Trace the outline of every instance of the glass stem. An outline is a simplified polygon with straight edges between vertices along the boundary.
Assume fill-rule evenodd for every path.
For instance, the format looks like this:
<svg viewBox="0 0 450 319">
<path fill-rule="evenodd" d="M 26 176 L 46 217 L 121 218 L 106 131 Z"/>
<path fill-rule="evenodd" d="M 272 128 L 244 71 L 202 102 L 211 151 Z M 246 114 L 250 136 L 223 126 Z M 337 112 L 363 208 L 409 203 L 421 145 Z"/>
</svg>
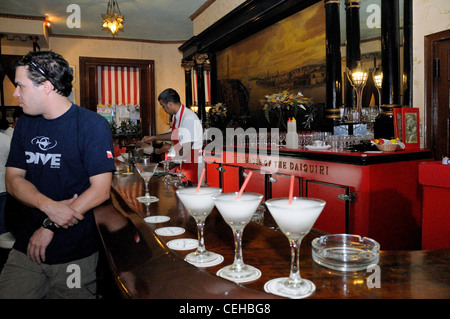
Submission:
<svg viewBox="0 0 450 319">
<path fill-rule="evenodd" d="M 302 279 L 301 279 L 300 275 L 299 260 L 300 249 L 301 239 L 297 239 L 293 240 L 290 240 L 291 254 L 291 264 L 290 275 L 288 280 L 288 284 L 291 285 L 296 285 L 300 283 Z"/>
<path fill-rule="evenodd" d="M 198 246 L 197 251 L 198 253 L 202 253 L 206 252 L 206 250 L 204 242 L 204 228 L 205 222 L 203 221 L 197 221 L 198 237 Z"/>
<path fill-rule="evenodd" d="M 145 186 L 145 197 L 150 197 L 149 191 L 149 187 L 147 186 L 149 186 L 149 182 L 147 181 L 144 182 Z"/>
<path fill-rule="evenodd" d="M 243 232 L 242 228 L 237 230 L 233 230 L 234 238 L 235 249 L 235 253 L 234 262 L 232 267 L 238 271 L 242 269 L 244 265 L 242 255 L 242 238 Z"/>
</svg>

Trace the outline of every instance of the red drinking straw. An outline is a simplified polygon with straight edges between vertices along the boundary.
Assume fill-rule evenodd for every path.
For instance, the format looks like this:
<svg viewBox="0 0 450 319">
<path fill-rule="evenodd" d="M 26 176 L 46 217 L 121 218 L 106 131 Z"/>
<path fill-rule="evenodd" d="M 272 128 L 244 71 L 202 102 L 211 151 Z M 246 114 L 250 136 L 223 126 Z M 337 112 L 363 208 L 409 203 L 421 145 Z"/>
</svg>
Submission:
<svg viewBox="0 0 450 319">
<path fill-rule="evenodd" d="M 144 171 L 144 170 L 140 164 L 141 163 L 136 163 L 136 164 L 143 173 Z"/>
<path fill-rule="evenodd" d="M 202 182 L 204 178 L 205 172 L 205 170 L 207 169 L 203 168 L 198 184 L 196 191 L 196 193 L 198 193 L 201 186 Z"/>
<path fill-rule="evenodd" d="M 243 184 L 236 198 L 237 199 L 239 199 L 248 183 L 253 173 L 254 172 L 250 171 Z"/>
<path fill-rule="evenodd" d="M 292 174 L 290 180 L 289 197 L 289 205 L 293 204 L 292 203 L 293 195 L 294 184 L 295 176 L 293 175 Z"/>
</svg>

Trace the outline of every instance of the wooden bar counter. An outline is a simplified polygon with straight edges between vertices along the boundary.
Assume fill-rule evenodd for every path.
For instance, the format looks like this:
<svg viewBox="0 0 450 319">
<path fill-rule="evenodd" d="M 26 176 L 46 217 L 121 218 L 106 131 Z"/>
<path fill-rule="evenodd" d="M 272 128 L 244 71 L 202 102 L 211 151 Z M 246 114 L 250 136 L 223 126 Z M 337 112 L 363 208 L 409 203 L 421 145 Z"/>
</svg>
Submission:
<svg viewBox="0 0 450 319">
<path fill-rule="evenodd" d="M 260 269 L 263 275 L 251 283 L 236 284 L 214 275 L 218 269 L 233 262 L 234 248 L 232 231 L 215 208 L 206 221 L 205 232 L 205 243 L 208 250 L 216 252 L 224 256 L 224 260 L 220 265 L 201 269 L 183 261 L 184 256 L 193 250 L 172 250 L 166 244 L 173 239 L 197 239 L 197 231 L 194 219 L 190 217 L 176 196 L 174 187 L 163 184 L 161 178 L 153 177 L 150 183 L 150 193 L 160 199 L 147 207 L 135 199 L 143 194 L 143 181 L 136 172 L 131 175 L 116 175 L 113 182 L 110 201 L 95 209 L 95 216 L 108 261 L 117 286 L 125 298 L 143 299 L 148 298 L 175 299 L 269 299 L 280 297 L 264 292 L 264 284 L 271 279 L 289 275 L 290 259 L 290 250 L 287 238 L 280 232 L 252 222 L 245 228 L 243 238 L 243 261 Z M 316 264 L 311 256 L 311 241 L 323 233 L 314 229 L 304 239 L 301 246 L 300 265 L 302 277 L 312 280 L 316 286 L 316 291 L 308 298 L 450 298 L 450 250 L 420 251 L 381 251 L 379 266 L 379 288 L 369 288 L 368 279 L 372 273 L 363 271 L 353 273 L 334 271 Z M 175 236 L 160 236 L 155 233 L 156 228 L 174 226 L 186 229 L 183 234 Z M 169 221 L 158 223 L 148 223 L 143 220 L 147 216 L 163 216 L 170 217 Z"/>
</svg>

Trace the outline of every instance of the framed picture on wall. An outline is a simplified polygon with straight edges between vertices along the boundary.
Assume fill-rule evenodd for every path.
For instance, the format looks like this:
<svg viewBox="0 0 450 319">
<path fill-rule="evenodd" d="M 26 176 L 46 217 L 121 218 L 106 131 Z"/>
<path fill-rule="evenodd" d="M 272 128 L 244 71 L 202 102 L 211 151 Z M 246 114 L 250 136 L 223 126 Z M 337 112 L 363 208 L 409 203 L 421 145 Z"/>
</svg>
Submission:
<svg viewBox="0 0 450 319">
<path fill-rule="evenodd" d="M 1 108 L 0 117 L 1 118 L 5 118 L 8 122 L 9 124 L 13 124 L 14 122 L 14 113 L 15 115 L 16 111 L 21 111 L 19 106 L 6 106 Z M 20 115 L 21 112 L 19 112 Z"/>
<path fill-rule="evenodd" d="M 403 107 L 401 108 L 394 108 L 394 122 L 395 136 L 401 140 L 405 145 L 405 149 L 415 149 L 420 148 L 420 138 L 419 134 L 420 130 L 419 125 L 419 108 L 411 108 Z"/>
<path fill-rule="evenodd" d="M 73 76 L 73 82 L 76 80 L 75 75 L 76 77 L 75 70 L 75 66 L 69 65 L 70 70 Z"/>
</svg>

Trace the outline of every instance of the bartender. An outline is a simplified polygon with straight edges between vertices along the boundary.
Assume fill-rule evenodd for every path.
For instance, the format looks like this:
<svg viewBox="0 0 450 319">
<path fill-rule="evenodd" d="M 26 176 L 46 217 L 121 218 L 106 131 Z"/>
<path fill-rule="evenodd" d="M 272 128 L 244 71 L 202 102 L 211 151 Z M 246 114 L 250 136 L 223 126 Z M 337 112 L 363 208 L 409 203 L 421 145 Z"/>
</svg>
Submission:
<svg viewBox="0 0 450 319">
<path fill-rule="evenodd" d="M 173 145 L 169 151 L 167 158 L 169 160 L 183 160 L 182 169 L 187 179 L 193 183 L 198 183 L 199 174 L 203 167 L 203 163 L 201 151 L 202 147 L 202 128 L 201 123 L 196 114 L 181 103 L 179 94 L 173 89 L 169 88 L 160 93 L 158 100 L 164 111 L 172 117 L 172 128 L 170 132 L 152 136 L 146 136 L 141 140 L 146 143 L 150 143 L 156 140 L 168 141 L 172 141 Z"/>
</svg>

